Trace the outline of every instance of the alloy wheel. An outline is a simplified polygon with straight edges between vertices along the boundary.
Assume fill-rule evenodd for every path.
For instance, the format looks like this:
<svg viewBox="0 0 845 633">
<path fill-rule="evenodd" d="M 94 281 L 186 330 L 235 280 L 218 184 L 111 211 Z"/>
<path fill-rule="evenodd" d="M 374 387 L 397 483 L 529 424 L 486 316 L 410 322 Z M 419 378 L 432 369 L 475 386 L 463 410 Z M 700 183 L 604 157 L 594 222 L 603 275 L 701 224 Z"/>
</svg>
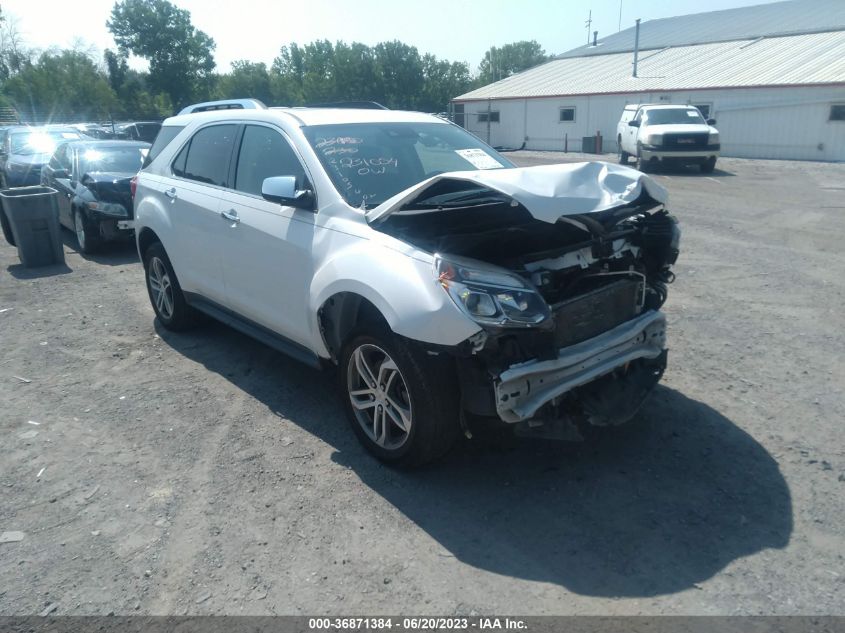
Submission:
<svg viewBox="0 0 845 633">
<path fill-rule="evenodd" d="M 152 257 L 148 266 L 148 278 L 153 301 L 160 316 L 166 319 L 172 318 L 174 302 L 173 295 L 173 287 L 167 270 L 162 260 L 157 257 Z"/>
<path fill-rule="evenodd" d="M 413 423 L 410 399 L 406 383 L 394 360 L 381 348 L 372 344 L 363 344 L 356 348 L 350 357 L 347 372 L 347 390 L 356 419 L 366 434 L 377 446 L 389 450 L 395 450 L 403 446 L 410 436 Z"/>
</svg>

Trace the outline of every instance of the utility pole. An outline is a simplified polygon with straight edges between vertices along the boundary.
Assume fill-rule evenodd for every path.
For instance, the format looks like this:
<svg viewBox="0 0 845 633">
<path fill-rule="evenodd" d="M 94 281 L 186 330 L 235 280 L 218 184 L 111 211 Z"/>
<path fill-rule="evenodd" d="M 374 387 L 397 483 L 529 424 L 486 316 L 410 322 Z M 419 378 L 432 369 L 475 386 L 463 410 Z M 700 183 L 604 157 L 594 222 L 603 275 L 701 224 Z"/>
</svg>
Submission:
<svg viewBox="0 0 845 633">
<path fill-rule="evenodd" d="M 588 14 L 588 18 L 585 22 L 587 33 L 587 45 L 591 44 L 590 43 L 590 35 L 592 22 L 591 15 L 591 9 Z"/>
</svg>

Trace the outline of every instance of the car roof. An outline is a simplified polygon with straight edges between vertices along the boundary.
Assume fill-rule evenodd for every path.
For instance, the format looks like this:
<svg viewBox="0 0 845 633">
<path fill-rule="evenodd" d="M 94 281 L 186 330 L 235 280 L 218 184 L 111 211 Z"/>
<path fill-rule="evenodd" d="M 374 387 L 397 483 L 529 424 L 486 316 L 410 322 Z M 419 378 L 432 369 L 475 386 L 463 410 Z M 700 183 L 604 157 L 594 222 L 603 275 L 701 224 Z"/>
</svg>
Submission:
<svg viewBox="0 0 845 633">
<path fill-rule="evenodd" d="M 68 146 L 74 149 L 103 149 L 127 147 L 133 147 L 141 149 L 150 147 L 150 143 L 140 141 L 122 140 L 74 140 L 67 143 Z"/>
<path fill-rule="evenodd" d="M 441 124 L 449 124 L 445 121 L 435 116 L 419 112 L 395 110 L 343 108 L 318 108 L 296 107 L 284 108 L 275 107 L 266 109 L 236 109 L 209 111 L 175 116 L 165 120 L 164 125 L 185 125 L 196 120 L 212 121 L 245 120 L 268 121 L 293 118 L 300 126 L 335 124 L 366 123 L 433 122 Z"/>
<path fill-rule="evenodd" d="M 695 106 L 687 104 L 644 104 L 639 107 L 645 108 L 654 109 L 697 109 Z"/>
</svg>

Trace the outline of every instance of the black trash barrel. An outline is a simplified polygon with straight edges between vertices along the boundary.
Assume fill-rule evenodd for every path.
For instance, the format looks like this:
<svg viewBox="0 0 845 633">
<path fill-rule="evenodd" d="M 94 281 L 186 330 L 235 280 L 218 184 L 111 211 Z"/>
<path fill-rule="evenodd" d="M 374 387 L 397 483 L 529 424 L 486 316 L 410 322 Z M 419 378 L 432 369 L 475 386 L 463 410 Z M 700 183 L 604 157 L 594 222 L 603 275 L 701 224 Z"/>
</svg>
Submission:
<svg viewBox="0 0 845 633">
<path fill-rule="evenodd" d="M 65 263 L 63 243 L 61 237 L 58 210 L 58 192 L 52 188 L 43 186 L 20 187 L 0 191 L 0 200 L 22 264 L 26 267 L 37 267 Z"/>
</svg>

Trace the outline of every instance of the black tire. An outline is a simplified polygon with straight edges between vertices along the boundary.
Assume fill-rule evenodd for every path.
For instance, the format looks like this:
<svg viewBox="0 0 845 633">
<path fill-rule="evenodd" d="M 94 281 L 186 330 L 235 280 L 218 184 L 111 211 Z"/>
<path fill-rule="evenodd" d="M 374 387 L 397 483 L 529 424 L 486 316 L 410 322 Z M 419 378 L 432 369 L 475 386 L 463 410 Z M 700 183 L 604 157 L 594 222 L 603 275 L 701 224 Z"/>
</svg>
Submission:
<svg viewBox="0 0 845 633">
<path fill-rule="evenodd" d="M 700 165 L 700 169 L 702 173 L 712 173 L 715 169 L 716 164 L 717 160 L 716 157 L 710 157 L 708 160 Z"/>
<path fill-rule="evenodd" d="M 642 148 L 638 145 L 637 152 L 636 163 L 635 165 L 636 169 L 644 173 L 648 173 L 650 165 L 648 161 L 643 159 L 642 154 Z"/>
<path fill-rule="evenodd" d="M 338 385 L 343 407 L 355 433 L 368 451 L 382 461 L 395 467 L 410 468 L 427 463 L 445 455 L 460 436 L 459 410 L 460 404 L 455 365 L 447 355 L 431 356 L 412 342 L 397 336 L 386 328 L 372 327 L 357 329 L 350 335 L 343 347 L 338 370 Z M 380 444 L 370 435 L 369 424 L 374 435 L 378 424 L 374 421 L 378 407 L 374 404 L 368 409 L 359 410 L 352 403 L 351 391 L 359 391 L 363 385 L 354 356 L 357 350 L 377 361 L 381 352 L 387 357 L 376 373 L 376 383 L 382 375 L 382 365 L 392 360 L 398 372 L 398 379 L 388 380 L 382 415 L 384 436 L 398 445 L 388 446 L 388 440 Z M 398 410 L 392 406 L 391 391 L 393 396 L 403 400 L 399 404 L 407 408 L 410 430 L 406 432 L 389 419 L 387 411 L 391 411 L 394 420 Z M 363 403 L 368 396 L 359 396 L 359 402 Z M 378 396 L 372 395 L 372 402 L 378 402 Z"/>
<path fill-rule="evenodd" d="M 0 227 L 2 228 L 2 232 L 8 244 L 12 246 L 16 246 L 14 238 L 8 218 L 7 218 L 4 210 L 0 207 Z"/>
<path fill-rule="evenodd" d="M 79 252 L 86 254 L 91 254 L 97 251 L 101 247 L 102 243 L 99 233 L 99 227 L 90 221 L 85 214 L 78 209 L 72 210 L 72 219 L 74 228 L 74 232 L 77 238 Z"/>
<path fill-rule="evenodd" d="M 151 304 L 160 323 L 169 330 L 176 331 L 182 331 L 193 328 L 199 321 L 199 313 L 187 303 L 175 272 L 163 246 L 160 242 L 155 242 L 146 249 L 143 258 L 146 285 Z M 167 287 L 162 288 L 165 296 L 169 296 L 169 302 L 163 301 L 160 306 L 158 300 L 158 293 L 154 288 L 155 281 L 151 280 L 151 270 L 154 277 L 163 273 L 167 275 Z"/>
<path fill-rule="evenodd" d="M 618 160 L 619 164 L 626 165 L 628 164 L 630 155 L 622 149 L 622 145 L 621 136 L 618 136 L 617 140 L 618 150 Z"/>
</svg>

